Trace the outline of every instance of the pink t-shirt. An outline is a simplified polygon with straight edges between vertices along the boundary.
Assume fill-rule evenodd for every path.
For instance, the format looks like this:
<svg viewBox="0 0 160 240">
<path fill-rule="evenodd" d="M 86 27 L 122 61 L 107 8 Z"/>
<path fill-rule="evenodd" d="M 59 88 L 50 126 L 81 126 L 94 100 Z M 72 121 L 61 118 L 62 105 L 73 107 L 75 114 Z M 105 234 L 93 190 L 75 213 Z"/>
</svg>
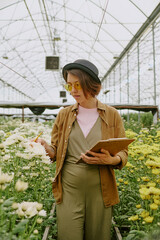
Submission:
<svg viewBox="0 0 160 240">
<path fill-rule="evenodd" d="M 77 119 L 79 125 L 85 137 L 86 137 L 95 123 L 99 116 L 99 114 L 97 110 L 97 108 L 93 108 L 91 109 L 85 108 L 79 105 Z"/>
</svg>

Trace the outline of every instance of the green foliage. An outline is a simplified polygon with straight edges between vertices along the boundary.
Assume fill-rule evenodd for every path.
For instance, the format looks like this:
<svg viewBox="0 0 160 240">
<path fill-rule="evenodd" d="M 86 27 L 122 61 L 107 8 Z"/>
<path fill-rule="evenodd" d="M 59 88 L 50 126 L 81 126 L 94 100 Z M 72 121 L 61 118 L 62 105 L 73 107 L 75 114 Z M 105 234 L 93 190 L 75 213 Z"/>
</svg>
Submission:
<svg viewBox="0 0 160 240">
<path fill-rule="evenodd" d="M 156 229 L 155 229 L 148 234 L 143 240 L 159 240 L 160 238 L 160 232 L 159 227 Z"/>
<path fill-rule="evenodd" d="M 152 126 L 153 122 L 153 116 L 151 112 L 146 112 L 148 113 L 130 113 L 129 116 L 129 118 L 127 114 L 123 114 L 122 117 L 124 119 L 124 123 L 125 129 L 130 129 L 137 133 L 139 133 L 142 127 L 143 128 L 149 128 L 149 130 Z"/>
<path fill-rule="evenodd" d="M 143 125 L 143 127 L 145 127 L 150 128 L 153 123 L 153 117 L 152 113 L 148 113 L 150 112 L 141 114 L 141 121 Z"/>
</svg>

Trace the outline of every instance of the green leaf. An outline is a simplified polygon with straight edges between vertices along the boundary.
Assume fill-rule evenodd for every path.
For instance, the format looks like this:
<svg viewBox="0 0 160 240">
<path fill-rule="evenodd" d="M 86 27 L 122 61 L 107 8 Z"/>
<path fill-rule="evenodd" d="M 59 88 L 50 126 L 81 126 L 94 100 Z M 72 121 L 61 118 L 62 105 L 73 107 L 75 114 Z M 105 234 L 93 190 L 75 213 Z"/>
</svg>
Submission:
<svg viewBox="0 0 160 240">
<path fill-rule="evenodd" d="M 14 197 L 12 197 L 8 199 L 3 202 L 2 207 L 7 207 L 11 206 L 14 201 Z"/>
<path fill-rule="evenodd" d="M 21 221 L 13 230 L 13 234 L 22 233 L 24 231 L 27 224 L 29 220 L 27 219 L 25 219 Z"/>
<path fill-rule="evenodd" d="M 133 234 L 129 234 L 126 238 L 126 240 L 135 240 L 135 235 Z"/>
</svg>

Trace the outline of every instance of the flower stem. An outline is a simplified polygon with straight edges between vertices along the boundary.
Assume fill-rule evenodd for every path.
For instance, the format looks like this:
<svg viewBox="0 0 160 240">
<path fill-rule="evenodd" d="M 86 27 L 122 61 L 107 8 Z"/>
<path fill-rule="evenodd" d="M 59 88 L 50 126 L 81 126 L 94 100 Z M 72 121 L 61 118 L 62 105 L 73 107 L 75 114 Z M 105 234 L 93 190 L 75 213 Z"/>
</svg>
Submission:
<svg viewBox="0 0 160 240">
<path fill-rule="evenodd" d="M 36 216 L 32 226 L 31 227 L 31 228 L 27 237 L 27 240 L 28 238 L 31 234 L 37 222 L 37 220 L 38 216 Z"/>
</svg>

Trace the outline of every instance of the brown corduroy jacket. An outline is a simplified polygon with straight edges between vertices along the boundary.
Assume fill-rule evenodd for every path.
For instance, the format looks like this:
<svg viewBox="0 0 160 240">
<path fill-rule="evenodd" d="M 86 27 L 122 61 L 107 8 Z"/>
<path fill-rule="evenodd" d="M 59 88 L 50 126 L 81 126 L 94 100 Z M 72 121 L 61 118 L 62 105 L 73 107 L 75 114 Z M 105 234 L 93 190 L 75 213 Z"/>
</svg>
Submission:
<svg viewBox="0 0 160 240">
<path fill-rule="evenodd" d="M 68 140 L 72 125 L 76 118 L 78 111 L 78 104 L 76 104 L 65 108 L 61 110 L 58 114 L 52 129 L 51 138 L 51 145 L 55 152 L 55 156 L 53 161 L 56 161 L 56 171 L 54 180 L 52 184 L 52 189 L 54 197 L 56 200 L 57 204 L 61 203 L 63 198 L 62 189 L 61 176 L 61 172 L 64 162 L 67 149 Z M 104 204 L 107 207 L 117 204 L 119 201 L 118 191 L 117 189 L 114 171 L 114 168 L 122 169 L 126 165 L 127 161 L 128 153 L 127 149 L 119 152 L 117 155 L 119 155 L 121 159 L 121 163 L 117 166 L 103 165 L 99 165 L 101 184 L 102 193 Z M 98 106 L 97 106 L 100 118 L 102 122 L 101 127 L 102 135 L 102 139 L 117 138 L 121 138 L 125 137 L 125 132 L 122 119 L 117 110 L 114 108 L 98 101 Z"/>
</svg>

